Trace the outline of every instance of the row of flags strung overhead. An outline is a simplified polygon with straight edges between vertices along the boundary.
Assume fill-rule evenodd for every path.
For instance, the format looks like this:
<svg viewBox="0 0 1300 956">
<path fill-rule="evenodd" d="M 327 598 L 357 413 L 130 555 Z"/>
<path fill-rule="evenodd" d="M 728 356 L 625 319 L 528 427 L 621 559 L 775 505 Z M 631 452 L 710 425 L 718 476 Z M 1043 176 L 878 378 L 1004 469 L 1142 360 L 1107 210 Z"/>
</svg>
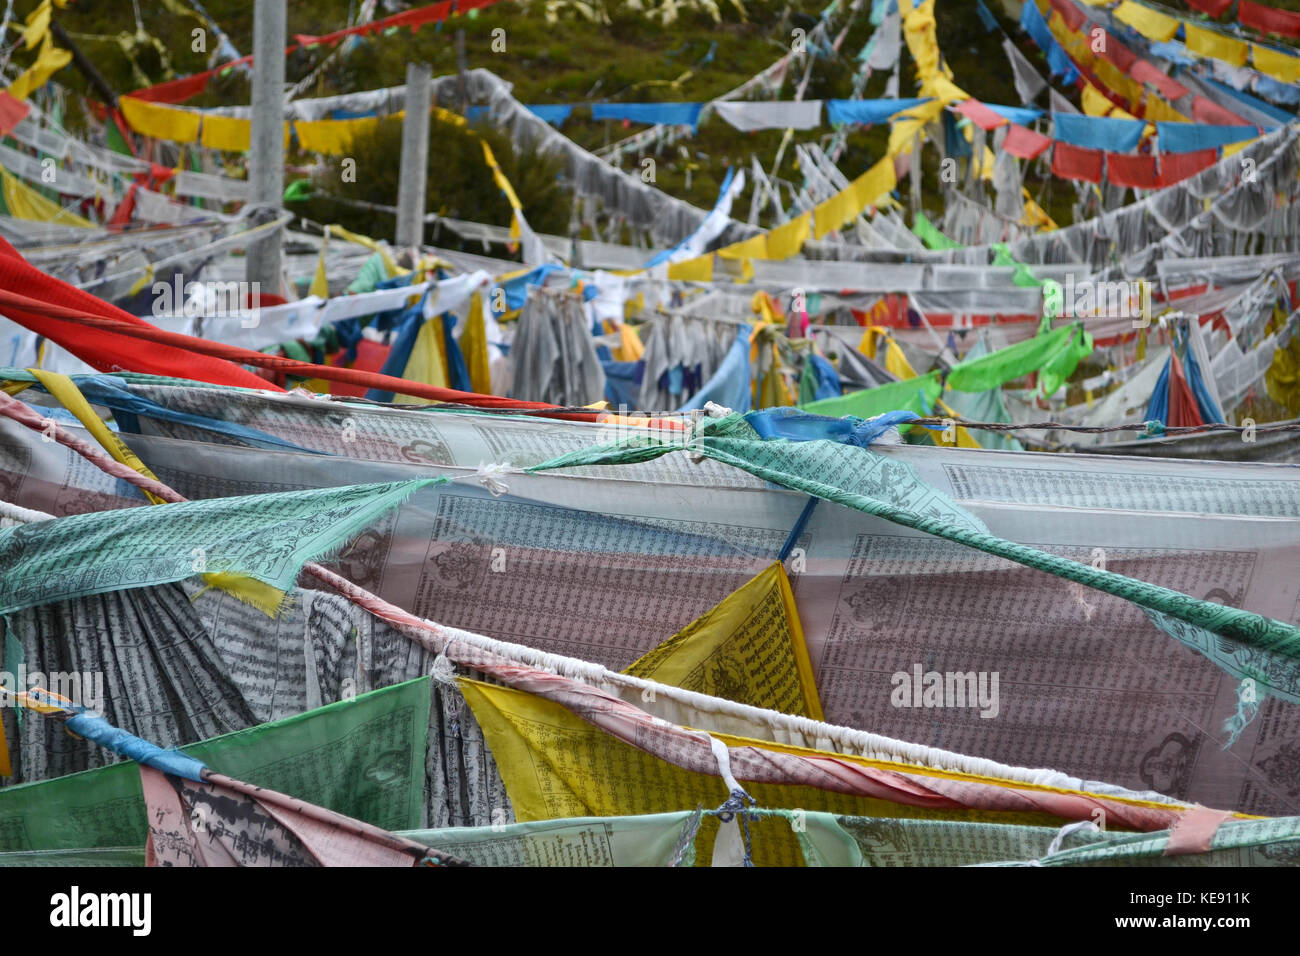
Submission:
<svg viewBox="0 0 1300 956">
<path fill-rule="evenodd" d="M 1133 0 L 1124 0 L 1115 11 L 1117 17 L 1147 35 L 1148 30 L 1160 35 L 1158 42 L 1168 41 L 1182 29 L 1188 32 L 1189 40 L 1192 32 L 1207 34 L 1212 33 Z M 1295 39 L 1300 37 L 1300 13 L 1273 8 L 1247 0 L 1239 0 L 1237 7 L 1237 19 L 1240 24 L 1260 32 Z M 1213 17 L 1221 17 L 1232 4 L 1233 0 L 1188 0 L 1188 5 Z M 1227 35 L 1216 33 L 1215 36 L 1224 41 L 1238 42 Z"/>
</svg>

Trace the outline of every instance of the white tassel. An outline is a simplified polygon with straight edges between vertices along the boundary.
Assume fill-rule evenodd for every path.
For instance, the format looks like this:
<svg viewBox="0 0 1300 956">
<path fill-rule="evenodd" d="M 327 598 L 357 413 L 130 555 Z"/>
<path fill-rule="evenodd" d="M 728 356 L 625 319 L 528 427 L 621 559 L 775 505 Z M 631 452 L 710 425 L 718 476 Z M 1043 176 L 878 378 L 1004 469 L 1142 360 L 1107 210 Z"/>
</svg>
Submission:
<svg viewBox="0 0 1300 956">
<path fill-rule="evenodd" d="M 508 474 L 523 473 L 513 468 L 509 462 L 499 464 L 481 462 L 476 471 L 476 477 L 479 481 L 490 493 L 494 497 L 499 497 L 509 491 L 508 486 L 501 480 L 501 476 Z"/>
</svg>

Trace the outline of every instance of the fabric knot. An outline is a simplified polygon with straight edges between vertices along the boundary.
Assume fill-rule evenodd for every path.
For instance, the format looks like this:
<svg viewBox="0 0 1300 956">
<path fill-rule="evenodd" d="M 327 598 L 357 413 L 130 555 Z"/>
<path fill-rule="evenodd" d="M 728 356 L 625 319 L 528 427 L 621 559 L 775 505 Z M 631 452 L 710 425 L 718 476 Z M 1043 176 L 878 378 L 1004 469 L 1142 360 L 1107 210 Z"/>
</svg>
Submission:
<svg viewBox="0 0 1300 956">
<path fill-rule="evenodd" d="M 435 659 L 432 666 L 430 675 L 432 679 L 441 684 L 454 687 L 456 683 L 454 664 L 443 654 L 439 654 Z"/>
<path fill-rule="evenodd" d="M 509 491 L 508 486 L 501 480 L 501 476 L 517 472 L 509 462 L 499 463 L 485 463 L 481 462 L 476 471 L 476 476 L 479 481 L 490 493 L 494 497 L 499 497 Z"/>
</svg>

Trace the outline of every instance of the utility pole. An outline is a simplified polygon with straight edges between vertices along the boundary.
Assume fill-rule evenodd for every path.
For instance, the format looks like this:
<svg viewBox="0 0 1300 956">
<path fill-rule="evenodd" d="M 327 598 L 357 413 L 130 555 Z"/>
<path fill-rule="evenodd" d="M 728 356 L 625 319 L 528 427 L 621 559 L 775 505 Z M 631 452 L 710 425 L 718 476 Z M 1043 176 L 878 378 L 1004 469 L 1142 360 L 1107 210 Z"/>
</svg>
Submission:
<svg viewBox="0 0 1300 956">
<path fill-rule="evenodd" d="M 405 109 L 400 164 L 400 172 L 395 241 L 398 247 L 417 249 L 422 245 L 426 198 L 431 100 L 431 66 L 426 63 L 408 63 L 406 73 Z"/>
<path fill-rule="evenodd" d="M 465 35 L 463 29 L 458 29 L 455 38 L 458 78 L 457 76 L 457 109 L 463 116 L 467 109 L 469 104 L 467 76 L 467 61 L 465 45 Z"/>
<path fill-rule="evenodd" d="M 286 0 L 255 0 L 251 135 L 249 162 L 251 202 L 271 206 L 275 211 L 281 207 L 283 190 L 284 149 L 283 139 L 286 26 Z M 246 253 L 246 278 L 250 283 L 257 282 L 262 293 L 280 295 L 282 280 L 282 239 L 280 230 L 274 230 L 270 236 L 249 244 Z"/>
</svg>

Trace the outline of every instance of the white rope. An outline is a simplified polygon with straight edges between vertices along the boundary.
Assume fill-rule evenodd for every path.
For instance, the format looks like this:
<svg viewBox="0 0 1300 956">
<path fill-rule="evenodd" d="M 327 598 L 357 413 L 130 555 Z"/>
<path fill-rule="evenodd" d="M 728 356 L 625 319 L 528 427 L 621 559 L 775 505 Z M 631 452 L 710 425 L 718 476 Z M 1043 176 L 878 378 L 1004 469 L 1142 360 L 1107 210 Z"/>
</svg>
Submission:
<svg viewBox="0 0 1300 956">
<path fill-rule="evenodd" d="M 499 463 L 490 463 L 480 462 L 473 476 L 489 491 L 493 497 L 498 497 L 509 492 L 508 486 L 501 480 L 502 476 L 509 474 L 523 474 L 524 470 L 513 467 L 509 462 Z"/>
</svg>

